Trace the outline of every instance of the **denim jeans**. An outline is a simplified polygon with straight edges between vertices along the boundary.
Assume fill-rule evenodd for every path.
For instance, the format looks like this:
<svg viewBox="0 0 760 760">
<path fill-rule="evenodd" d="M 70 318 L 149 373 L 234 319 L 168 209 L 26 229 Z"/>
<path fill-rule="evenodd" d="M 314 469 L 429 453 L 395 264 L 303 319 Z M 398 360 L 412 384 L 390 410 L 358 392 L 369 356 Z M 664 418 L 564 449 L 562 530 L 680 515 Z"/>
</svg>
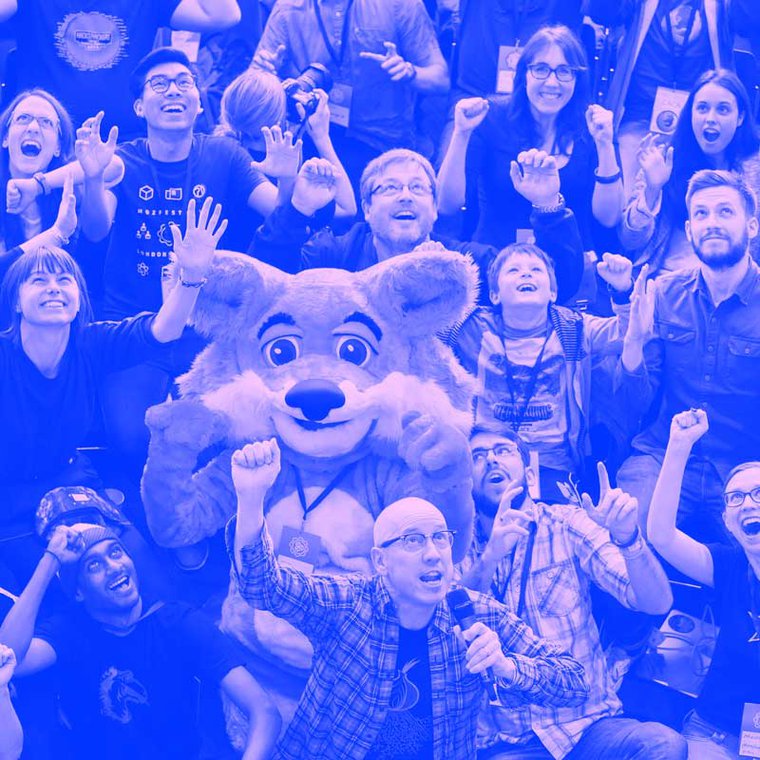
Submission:
<svg viewBox="0 0 760 760">
<path fill-rule="evenodd" d="M 685 719 L 682 733 L 688 742 L 689 752 L 689 760 L 738 760 L 739 742 L 738 737 L 721 731 L 701 718 L 696 712 L 692 711 Z"/>
<path fill-rule="evenodd" d="M 586 730 L 577 746 L 566 756 L 564 760 L 687 760 L 687 744 L 683 737 L 673 730 L 661 724 L 653 722 L 642 722 L 632 719 L 618 717 L 599 719 Z M 491 760 L 548 760 L 553 757 L 536 738 L 526 745 L 511 747 L 504 745 L 492 754 L 484 753 L 477 756 Z"/>
</svg>

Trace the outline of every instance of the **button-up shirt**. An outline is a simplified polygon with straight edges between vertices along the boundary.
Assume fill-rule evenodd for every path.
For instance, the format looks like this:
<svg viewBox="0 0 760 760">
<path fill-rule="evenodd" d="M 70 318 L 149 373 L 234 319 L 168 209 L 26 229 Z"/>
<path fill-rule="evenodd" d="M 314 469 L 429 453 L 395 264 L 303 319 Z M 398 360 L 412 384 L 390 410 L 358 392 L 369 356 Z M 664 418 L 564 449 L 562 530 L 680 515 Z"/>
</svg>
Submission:
<svg viewBox="0 0 760 760">
<path fill-rule="evenodd" d="M 667 446 L 672 415 L 694 407 L 706 409 L 710 424 L 708 432 L 694 447 L 693 456 L 699 460 L 712 462 L 722 477 L 740 460 L 760 459 L 760 267 L 750 259 L 747 271 L 733 295 L 715 307 L 708 288 L 700 269 L 678 271 L 659 279 L 655 302 L 655 339 L 647 345 L 643 365 L 634 373 L 623 372 L 623 379 L 639 390 L 636 394 L 644 404 L 649 402 L 659 388 L 662 395 L 655 421 L 633 441 L 634 447 L 641 451 L 661 456 Z M 741 442 L 741 454 L 737 450 L 737 442 Z"/>
<path fill-rule="evenodd" d="M 232 571 L 241 596 L 256 608 L 270 610 L 303 631 L 315 645 L 312 672 L 293 719 L 277 748 L 276 757 L 300 760 L 364 758 L 373 745 L 385 721 L 397 666 L 399 622 L 395 606 L 382 577 L 308 575 L 278 564 L 265 526 L 258 541 L 241 550 L 242 572 Z M 509 681 L 496 678 L 497 693 L 504 703 L 578 704 L 589 693 L 581 665 L 553 645 L 536 637 L 529 628 L 502 605 L 487 596 L 470 592 L 477 619 L 498 633 L 504 654 L 514 662 L 515 676 Z M 435 760 L 461 760 L 475 758 L 476 721 L 485 693 L 481 676 L 471 674 L 465 667 L 466 646 L 454 630 L 456 622 L 445 600 L 437 605 L 427 629 L 429 651 Z M 232 521 L 228 529 L 228 547 L 232 547 Z"/>
<path fill-rule="evenodd" d="M 572 706 L 528 704 L 508 709 L 491 706 L 483 712 L 479 721 L 477 742 L 479 747 L 489 747 L 499 742 L 522 744 L 537 736 L 554 758 L 563 758 L 573 749 L 589 726 L 601 718 L 618 715 L 621 709 L 593 615 L 589 587 L 591 581 L 629 608 L 633 597 L 624 559 L 619 549 L 612 544 L 609 533 L 591 520 L 582 509 L 573 506 L 532 504 L 535 529 L 532 549 L 528 557 L 529 537 L 520 537 L 513 552 L 500 561 L 492 578 L 491 593 L 511 611 L 516 612 L 520 609 L 521 586 L 526 584 L 520 617 L 539 635 L 559 645 L 583 665 L 590 687 L 587 699 Z M 477 562 L 486 546 L 488 537 L 478 519 L 476 523 L 476 537 L 470 552 L 459 568 L 464 573 Z"/>
</svg>

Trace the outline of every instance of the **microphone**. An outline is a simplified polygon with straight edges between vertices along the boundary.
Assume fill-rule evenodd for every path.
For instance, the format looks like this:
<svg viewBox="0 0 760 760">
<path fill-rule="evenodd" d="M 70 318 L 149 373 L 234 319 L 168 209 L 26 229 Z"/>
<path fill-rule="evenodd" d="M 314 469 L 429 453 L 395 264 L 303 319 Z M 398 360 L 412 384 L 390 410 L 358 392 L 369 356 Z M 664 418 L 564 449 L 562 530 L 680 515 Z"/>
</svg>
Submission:
<svg viewBox="0 0 760 760">
<path fill-rule="evenodd" d="M 454 617 L 462 630 L 465 631 L 474 625 L 477 621 L 473 604 L 466 590 L 460 587 L 452 590 L 447 593 L 447 601 Z M 500 701 L 497 693 L 494 674 L 492 668 L 488 667 L 481 675 L 486 687 L 487 694 L 491 702 L 498 702 Z"/>
</svg>

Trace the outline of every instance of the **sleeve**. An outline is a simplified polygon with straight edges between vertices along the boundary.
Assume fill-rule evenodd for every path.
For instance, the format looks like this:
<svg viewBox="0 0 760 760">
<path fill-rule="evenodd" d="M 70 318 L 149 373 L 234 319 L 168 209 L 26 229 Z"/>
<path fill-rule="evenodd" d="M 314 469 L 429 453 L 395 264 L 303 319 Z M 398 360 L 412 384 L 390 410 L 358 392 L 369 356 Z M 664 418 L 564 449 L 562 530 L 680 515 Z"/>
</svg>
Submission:
<svg viewBox="0 0 760 760">
<path fill-rule="evenodd" d="M 151 359 L 168 359 L 171 344 L 163 344 L 156 340 L 151 330 L 155 314 L 146 312 L 120 321 L 93 322 L 85 327 L 83 338 L 86 350 L 92 355 L 102 371 L 111 372 L 131 367 Z"/>
<path fill-rule="evenodd" d="M 645 189 L 645 182 L 641 169 L 637 175 L 633 194 L 627 202 L 623 212 L 622 220 L 619 227 L 619 234 L 622 245 L 627 251 L 637 251 L 643 249 L 653 237 L 657 218 L 661 210 L 661 196 L 653 209 L 649 208 L 646 202 Z"/>
<path fill-rule="evenodd" d="M 627 328 L 630 306 L 613 306 L 617 314 L 612 317 L 600 317 L 583 312 L 582 316 L 584 327 L 584 337 L 587 351 L 594 356 L 595 360 L 600 359 L 606 355 L 622 353 L 623 341 Z"/>
<path fill-rule="evenodd" d="M 746 573 L 746 569 L 742 570 L 742 565 L 747 565 L 742 552 L 729 546 L 718 544 L 708 544 L 707 547 L 712 557 L 713 563 L 713 569 L 714 592 L 719 601 L 729 588 L 735 588 L 742 572 Z"/>
<path fill-rule="evenodd" d="M 450 345 L 457 359 L 465 370 L 476 378 L 478 374 L 478 361 L 480 353 L 483 335 L 483 323 L 478 309 L 468 317 L 458 330 L 453 331 L 449 340 Z"/>
<path fill-rule="evenodd" d="M 255 544 L 244 547 L 241 551 L 243 567 L 242 572 L 238 572 L 234 556 L 234 533 L 236 521 L 234 516 L 227 525 L 226 541 L 231 563 L 233 581 L 242 597 L 256 609 L 267 610 L 289 622 L 314 641 L 323 640 L 340 618 L 353 608 L 357 595 L 357 583 L 346 576 L 331 576 L 307 575 L 299 571 L 280 565 L 275 557 L 273 545 L 265 523 L 259 539 Z"/>
<path fill-rule="evenodd" d="M 491 601 L 494 619 L 484 622 L 498 634 L 505 656 L 512 660 L 515 666 L 515 674 L 509 681 L 498 677 L 496 684 L 499 696 L 505 706 L 515 706 L 521 704 L 568 706 L 581 704 L 588 696 L 589 688 L 582 665 L 569 655 L 547 641 L 538 637 L 524 622 L 501 605 Z"/>
<path fill-rule="evenodd" d="M 182 2 L 182 0 L 160 0 L 160 2 L 149 4 L 154 8 L 157 26 L 166 27 L 171 27 L 171 19 L 174 13 Z M 144 17 L 139 23 L 145 23 Z"/>
<path fill-rule="evenodd" d="M 434 27 L 430 16 L 421 0 L 396 0 L 394 14 L 399 36 L 399 42 L 398 49 L 401 56 L 406 60 L 416 65 L 425 66 L 444 61 L 436 36 Z"/>
<path fill-rule="evenodd" d="M 234 668 L 246 665 L 247 659 L 240 645 L 218 629 L 207 615 L 184 604 L 178 604 L 173 625 L 177 648 L 187 662 L 189 667 L 201 680 L 215 684 L 220 684 L 224 677 Z"/>
<path fill-rule="evenodd" d="M 550 256 L 553 261 L 558 290 L 557 302 L 562 303 L 568 300 L 579 290 L 584 270 L 584 257 L 583 246 L 575 215 L 569 208 L 553 213 L 539 213 L 534 210 L 531 214 L 530 222 L 535 234 L 537 246 Z"/>
<path fill-rule="evenodd" d="M 38 638 L 49 644 L 55 652 L 57 658 L 60 662 L 71 660 L 74 649 L 76 637 L 76 626 L 72 624 L 69 614 L 59 613 L 45 617 L 39 617 L 33 633 L 33 638 Z"/>
<path fill-rule="evenodd" d="M 245 205 L 251 192 L 260 184 L 267 181 L 264 175 L 251 165 L 251 158 L 244 149 L 233 141 L 228 141 L 230 154 L 229 159 L 228 192 L 243 205 Z"/>
<path fill-rule="evenodd" d="M 283 45 L 285 49 L 278 75 L 283 78 L 297 74 L 292 59 L 290 41 L 288 31 L 289 24 L 299 23 L 288 17 L 293 15 L 293 9 L 282 0 L 275 3 L 267 20 L 256 50 L 256 54 L 264 51 L 274 54 L 279 46 Z M 256 61 L 256 55 L 254 55 L 251 65 L 252 68 L 258 68 Z"/>
</svg>

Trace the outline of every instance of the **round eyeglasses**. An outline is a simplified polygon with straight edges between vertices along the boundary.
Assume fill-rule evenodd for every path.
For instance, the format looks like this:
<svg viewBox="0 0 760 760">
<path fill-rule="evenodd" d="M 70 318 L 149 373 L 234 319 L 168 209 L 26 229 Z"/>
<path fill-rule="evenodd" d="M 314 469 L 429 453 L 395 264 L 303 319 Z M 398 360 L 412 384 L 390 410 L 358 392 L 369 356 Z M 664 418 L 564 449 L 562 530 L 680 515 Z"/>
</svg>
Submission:
<svg viewBox="0 0 760 760">
<path fill-rule="evenodd" d="M 180 92 L 185 92 L 196 86 L 197 82 L 195 76 L 189 73 L 180 73 L 177 77 L 173 78 L 160 74 L 155 75 L 147 79 L 147 83 L 155 93 L 160 94 L 167 92 L 173 82 Z"/>
<path fill-rule="evenodd" d="M 760 487 L 757 487 L 748 492 L 740 491 L 730 491 L 723 494 L 724 502 L 727 508 L 738 508 L 744 505 L 747 496 L 749 496 L 753 503 L 760 505 Z"/>
</svg>

